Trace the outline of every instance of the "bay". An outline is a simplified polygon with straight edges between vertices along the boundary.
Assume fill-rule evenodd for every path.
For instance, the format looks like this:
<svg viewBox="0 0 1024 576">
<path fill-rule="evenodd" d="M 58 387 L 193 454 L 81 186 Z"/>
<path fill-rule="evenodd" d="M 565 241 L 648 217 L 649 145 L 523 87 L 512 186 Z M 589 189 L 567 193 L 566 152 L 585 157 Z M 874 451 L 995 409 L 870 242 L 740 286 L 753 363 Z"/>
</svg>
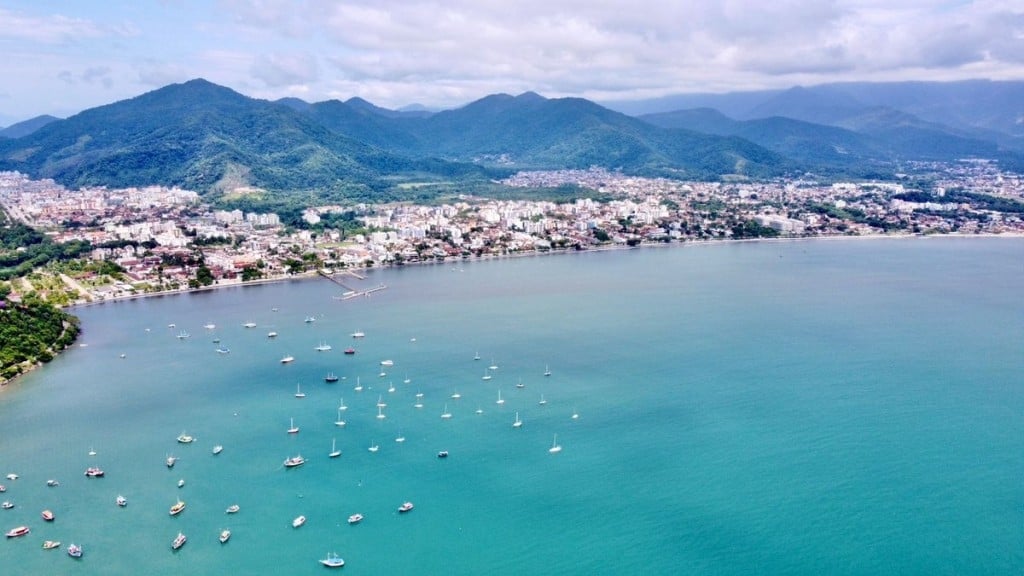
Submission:
<svg viewBox="0 0 1024 576">
<path fill-rule="evenodd" d="M 1024 353 L 1024 241 L 1017 239 L 924 239 L 723 244 L 452 263 L 366 271 L 367 280 L 346 283 L 389 287 L 366 298 L 338 301 L 340 287 L 320 279 L 142 299 L 77 309 L 84 329 L 79 345 L 0 392 L 0 474 L 19 473 L 1 497 L 17 505 L 0 513 L 5 531 L 25 523 L 33 533 L 0 544 L 3 573 L 157 574 L 320 573 L 319 559 L 334 551 L 346 559 L 345 571 L 366 574 L 654 573 L 659 574 L 1010 574 L 1024 571 Z M 39 548 L 44 538 L 83 545 L 83 559 Z M 188 503 L 184 513 L 171 518 L 167 510 L 179 497 Z M 169 544 L 179 530 L 190 540 L 175 554 Z M 283 460 L 301 453 L 308 463 L 285 470 Z M 105 478 L 85 478 L 87 466 L 102 466 Z M 38 519 L 44 507 L 56 512 L 53 524 Z M 234 533 L 227 545 L 216 540 L 223 527 Z M 183 431 L 197 438 L 191 445 L 174 441 Z M 351 527 L 345 519 L 357 511 L 366 519 Z M 295 530 L 290 521 L 302 513 L 309 522 Z M 416 504 L 407 515 L 396 511 L 405 500 Z M 124 509 L 113 504 L 118 493 L 130 500 Z M 172 470 L 163 464 L 171 453 L 180 459 Z M 327 458 L 333 439 L 343 455 Z M 556 435 L 562 452 L 548 452 Z M 511 427 L 517 411 L 525 424 Z M 285 432 L 293 419 L 300 433 Z"/>
</svg>

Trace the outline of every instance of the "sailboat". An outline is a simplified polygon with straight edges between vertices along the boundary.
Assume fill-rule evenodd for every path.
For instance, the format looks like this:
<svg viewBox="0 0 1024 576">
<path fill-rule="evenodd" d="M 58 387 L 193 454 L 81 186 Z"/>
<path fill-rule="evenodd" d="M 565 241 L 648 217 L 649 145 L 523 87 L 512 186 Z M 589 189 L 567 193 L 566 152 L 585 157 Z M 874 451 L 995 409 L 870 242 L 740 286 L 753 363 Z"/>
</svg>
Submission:
<svg viewBox="0 0 1024 576">
<path fill-rule="evenodd" d="M 549 453 L 556 453 L 561 452 L 562 448 L 561 446 L 557 444 L 557 434 L 555 434 L 553 440 L 553 442 L 551 448 L 549 448 Z"/>
<path fill-rule="evenodd" d="M 339 411 L 343 411 L 347 410 L 347 407 L 344 402 L 343 397 L 340 400 L 339 408 L 338 409 Z"/>
<path fill-rule="evenodd" d="M 504 399 L 501 396 L 500 389 L 498 391 L 498 397 L 495 403 L 500 405 L 505 403 Z"/>
<path fill-rule="evenodd" d="M 481 358 L 479 354 L 479 352 L 477 352 L 474 357 L 473 360 L 476 361 L 480 360 Z"/>
<path fill-rule="evenodd" d="M 445 402 L 443 413 L 442 411 L 441 418 L 444 419 L 449 419 L 453 416 L 452 415 L 447 409 L 447 405 Z"/>
<path fill-rule="evenodd" d="M 545 369 L 545 370 L 543 374 L 546 378 L 547 377 L 551 375 L 551 372 L 548 366 L 546 364 Z"/>
<path fill-rule="evenodd" d="M 451 398 L 455 399 L 459 399 L 461 398 L 461 394 L 456 390 L 451 396 Z"/>
<path fill-rule="evenodd" d="M 329 454 L 330 459 L 331 458 L 335 458 L 341 455 L 341 451 L 336 449 L 336 440 L 332 438 L 332 450 Z"/>
<path fill-rule="evenodd" d="M 377 404 L 375 405 L 380 408 L 385 407 L 388 405 L 382 400 L 382 395 L 379 395 Z"/>
<path fill-rule="evenodd" d="M 486 369 L 482 377 L 482 380 L 489 380 L 493 377 L 491 375 Z"/>
<path fill-rule="evenodd" d="M 541 397 L 538 403 L 540 405 L 546 405 L 547 402 L 542 393 L 541 396 Z"/>
<path fill-rule="evenodd" d="M 332 346 L 328 344 L 324 341 L 321 341 L 319 345 L 315 347 L 315 350 L 320 352 L 325 351 L 330 351 L 332 348 Z"/>
<path fill-rule="evenodd" d="M 387 391 L 390 393 L 394 393 L 396 390 L 395 385 L 394 387 L 393 383 L 389 382 L 389 387 Z"/>
<path fill-rule="evenodd" d="M 571 418 L 575 420 L 579 418 L 579 415 L 574 406 L 573 412 Z"/>
<path fill-rule="evenodd" d="M 523 423 L 521 419 L 519 417 L 519 413 L 520 412 L 516 411 L 515 416 L 515 420 L 512 424 L 513 428 L 519 428 L 521 427 Z"/>
<path fill-rule="evenodd" d="M 411 379 L 409 378 L 407 374 L 404 380 L 403 379 L 403 383 L 407 384 L 411 383 Z"/>
<path fill-rule="evenodd" d="M 354 391 L 359 392 L 363 391 L 363 385 L 362 387 L 360 379 L 361 378 L 357 377 L 357 384 L 355 388 L 354 387 Z"/>
<path fill-rule="evenodd" d="M 305 398 L 305 393 L 301 392 L 300 384 L 298 382 L 297 384 L 297 390 L 295 394 L 296 399 L 297 398 Z"/>
<path fill-rule="evenodd" d="M 525 387 L 525 385 L 520 378 L 516 385 L 516 388 L 521 389 Z"/>
<path fill-rule="evenodd" d="M 379 445 L 375 443 L 368 447 L 368 451 L 376 453 L 379 449 Z"/>
<path fill-rule="evenodd" d="M 378 410 L 377 419 L 385 419 L 386 415 L 382 413 L 382 408 L 379 404 L 378 406 Z"/>
<path fill-rule="evenodd" d="M 341 411 L 339 408 L 337 419 L 334 423 L 337 427 L 342 427 L 346 425 L 346 423 L 341 417 Z"/>
<path fill-rule="evenodd" d="M 290 420 L 290 426 L 288 430 L 286 431 L 290 434 L 294 434 L 299 432 L 299 427 L 295 426 L 294 424 L 294 420 L 292 417 Z"/>
<path fill-rule="evenodd" d="M 416 401 L 414 405 L 415 408 L 422 408 L 423 406 L 421 399 L 421 395 L 418 395 Z"/>
</svg>

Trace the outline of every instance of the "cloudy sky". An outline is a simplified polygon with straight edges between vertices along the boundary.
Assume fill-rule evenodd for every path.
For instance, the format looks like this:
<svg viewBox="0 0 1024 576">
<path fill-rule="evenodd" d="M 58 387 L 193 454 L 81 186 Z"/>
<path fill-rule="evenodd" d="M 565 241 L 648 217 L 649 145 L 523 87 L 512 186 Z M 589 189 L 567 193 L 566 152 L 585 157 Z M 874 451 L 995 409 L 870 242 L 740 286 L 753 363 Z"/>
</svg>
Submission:
<svg viewBox="0 0 1024 576">
<path fill-rule="evenodd" d="M 131 97 L 171 83 L 202 77 L 254 97 L 273 99 L 291 95 L 312 101 L 359 96 L 390 109 L 416 103 L 435 108 L 455 107 L 492 93 L 534 91 L 549 97 L 579 96 L 599 101 L 641 99 L 676 93 L 733 91 L 849 80 L 889 80 L 1024 79 L 1024 3 L 1019 0 L 772 0 L 227 0 L 0 0 L 0 126 L 46 113 L 64 117 L 84 109 Z"/>
</svg>

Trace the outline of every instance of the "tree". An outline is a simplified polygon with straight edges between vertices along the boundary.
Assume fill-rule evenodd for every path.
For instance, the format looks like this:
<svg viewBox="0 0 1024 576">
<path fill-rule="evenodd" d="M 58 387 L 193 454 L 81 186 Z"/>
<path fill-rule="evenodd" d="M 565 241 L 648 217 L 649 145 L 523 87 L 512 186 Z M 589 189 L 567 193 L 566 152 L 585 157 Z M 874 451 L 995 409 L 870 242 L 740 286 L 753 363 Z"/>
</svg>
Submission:
<svg viewBox="0 0 1024 576">
<path fill-rule="evenodd" d="M 203 286 L 208 286 L 214 283 L 214 277 L 212 272 L 204 263 L 196 269 L 196 277 L 195 279 L 197 284 Z"/>
</svg>

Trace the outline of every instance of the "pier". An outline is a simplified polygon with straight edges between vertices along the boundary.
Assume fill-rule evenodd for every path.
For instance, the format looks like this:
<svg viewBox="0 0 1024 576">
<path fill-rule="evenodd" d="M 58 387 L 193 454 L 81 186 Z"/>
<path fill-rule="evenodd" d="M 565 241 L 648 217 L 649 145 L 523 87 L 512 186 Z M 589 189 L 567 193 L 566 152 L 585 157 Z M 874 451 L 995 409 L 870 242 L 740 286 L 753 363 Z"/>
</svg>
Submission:
<svg viewBox="0 0 1024 576">
<path fill-rule="evenodd" d="M 318 274 L 323 277 L 343 288 L 346 291 L 339 297 L 334 297 L 334 299 L 346 300 L 360 296 L 368 296 L 372 293 L 386 289 L 386 285 L 382 283 L 375 287 L 365 290 L 359 290 L 347 285 L 340 280 L 322 270 L 318 270 Z M 341 272 L 354 277 L 360 280 L 365 280 L 365 277 L 350 271 Z"/>
</svg>

